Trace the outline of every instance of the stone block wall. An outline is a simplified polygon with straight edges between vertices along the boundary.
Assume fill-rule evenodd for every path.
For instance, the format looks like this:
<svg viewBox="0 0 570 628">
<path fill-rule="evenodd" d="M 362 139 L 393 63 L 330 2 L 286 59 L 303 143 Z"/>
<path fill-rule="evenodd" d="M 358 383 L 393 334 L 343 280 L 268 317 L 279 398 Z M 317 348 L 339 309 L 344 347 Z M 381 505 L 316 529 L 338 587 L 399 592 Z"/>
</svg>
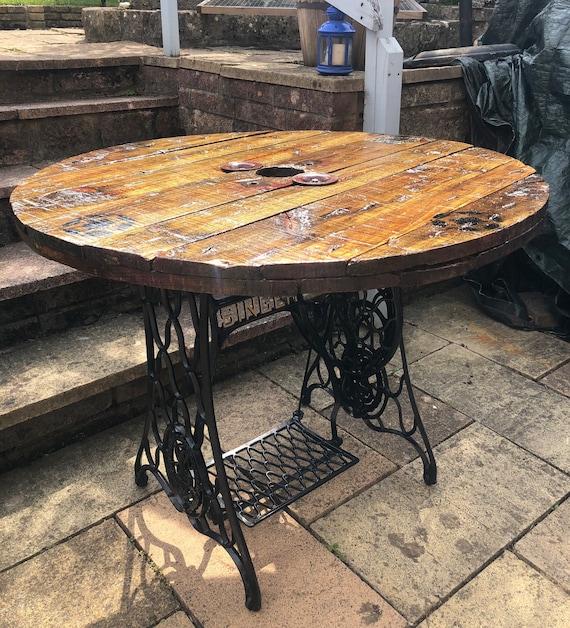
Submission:
<svg viewBox="0 0 570 628">
<path fill-rule="evenodd" d="M 359 91 L 340 92 L 314 89 L 308 86 L 281 85 L 243 77 L 231 77 L 216 73 L 181 67 L 179 71 L 179 104 L 182 120 L 187 133 L 227 132 L 272 129 L 278 130 L 295 129 L 322 129 L 352 131 L 362 129 L 363 92 Z"/>
<path fill-rule="evenodd" d="M 24 29 L 28 28 L 28 14 L 26 6 L 14 5 L 4 5 L 0 7 L 0 29 L 3 30 Z"/>
<path fill-rule="evenodd" d="M 400 133 L 407 135 L 419 135 L 461 141 L 470 141 L 470 119 L 467 107 L 466 92 L 461 67 L 449 67 L 403 70 Z"/>
<path fill-rule="evenodd" d="M 82 28 L 82 7 L 76 6 L 41 6 L 0 5 L 0 30 L 31 29 L 61 28 L 65 27 Z"/>
<path fill-rule="evenodd" d="M 210 14 L 199 13 L 195 9 L 198 0 L 179 0 L 178 9 L 181 48 L 200 48 L 214 46 L 238 46 L 269 50 L 288 49 L 301 49 L 298 16 Z M 162 46 L 159 8 L 160 0 L 131 0 L 129 9 L 89 7 L 83 10 L 83 22 L 87 42 L 98 42 L 128 40 L 155 46 Z M 404 57 L 412 56 L 422 51 L 458 47 L 460 41 L 458 7 L 426 2 L 427 16 L 424 20 L 395 20 L 394 35 L 404 50 Z M 474 39 L 482 34 L 492 13 L 492 7 L 481 3 L 495 0 L 478 0 L 479 6 L 473 9 L 473 33 Z"/>
<path fill-rule="evenodd" d="M 192 55 L 167 60 L 163 57 L 145 58 L 143 69 L 146 84 L 151 85 L 156 80 L 164 80 L 165 74 L 177 82 L 180 116 L 185 132 L 191 134 L 259 130 L 320 129 L 354 131 L 362 130 L 364 103 L 364 72 L 356 72 L 346 77 L 328 77 L 319 75 L 314 69 L 295 62 L 297 53 L 290 53 L 291 59 L 281 60 L 280 53 L 263 53 L 195 51 Z M 443 67 L 403 71 L 400 133 L 463 141 L 469 140 L 470 124 L 461 67 Z"/>
</svg>

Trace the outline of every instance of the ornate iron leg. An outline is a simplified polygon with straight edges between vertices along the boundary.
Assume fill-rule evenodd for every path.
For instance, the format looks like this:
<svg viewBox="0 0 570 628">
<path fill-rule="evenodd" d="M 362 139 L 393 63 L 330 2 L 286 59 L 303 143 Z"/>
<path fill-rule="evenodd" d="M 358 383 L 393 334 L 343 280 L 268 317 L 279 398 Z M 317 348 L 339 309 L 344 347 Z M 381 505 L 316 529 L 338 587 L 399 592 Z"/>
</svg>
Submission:
<svg viewBox="0 0 570 628">
<path fill-rule="evenodd" d="M 424 465 L 424 480 L 428 485 L 436 482 L 436 462 L 414 398 L 402 336 L 403 316 L 400 290 L 392 289 L 346 294 L 330 294 L 321 299 L 309 302 L 299 298 L 292 312 L 297 325 L 309 344 L 311 351 L 308 358 L 301 396 L 301 403 L 309 403 L 312 392 L 317 388 L 328 390 L 335 399 L 331 420 L 333 439 L 340 444 L 336 428 L 337 415 L 341 408 L 350 415 L 365 422 L 372 430 L 399 435 L 415 448 Z M 390 381 L 385 368 L 399 347 L 403 371 L 396 384 Z M 389 427 L 383 420 L 383 414 L 390 403 L 395 404 L 398 415 L 398 427 Z M 405 419 L 400 396 L 405 390 L 411 406 L 412 420 Z"/>
<path fill-rule="evenodd" d="M 253 564 L 238 520 L 232 504 L 215 417 L 212 393 L 212 381 L 216 360 L 222 340 L 218 332 L 215 303 L 209 295 L 201 295 L 161 292 L 161 302 L 166 314 L 161 333 L 152 296 L 154 291 L 144 288 L 143 301 L 147 349 L 149 394 L 151 401 L 135 466 L 136 483 L 140 486 L 146 485 L 149 471 L 155 476 L 177 510 L 185 513 L 196 530 L 212 538 L 225 548 L 238 568 L 244 584 L 247 609 L 258 610 L 261 605 L 261 595 Z M 196 335 L 193 358 L 189 358 L 180 318 L 184 299 L 188 301 Z M 213 465 L 208 466 L 203 456 L 202 447 L 206 434 L 209 438 L 214 460 Z M 174 365 L 169 352 L 177 348 L 180 355 L 180 367 Z M 187 402 L 190 392 L 194 392 L 196 408 L 192 413 Z M 209 471 L 215 467 L 215 475 Z"/>
<path fill-rule="evenodd" d="M 259 585 L 240 524 L 253 525 L 355 464 L 359 459 L 340 448 L 335 418 L 340 408 L 363 420 L 374 430 L 399 434 L 414 446 L 424 462 L 426 483 L 435 483 L 435 462 L 413 397 L 401 336 L 402 324 L 401 303 L 390 291 L 369 295 L 329 295 L 321 301 L 307 302 L 301 298 L 256 298 L 230 297 L 215 299 L 210 295 L 161 291 L 158 300 L 156 291 L 143 288 L 143 298 L 148 368 L 149 406 L 142 439 L 135 465 L 135 477 L 138 485 L 146 486 L 149 471 L 154 475 L 177 510 L 185 513 L 196 530 L 213 539 L 225 548 L 238 568 L 244 585 L 247 609 L 258 610 L 261 605 Z M 310 353 L 299 407 L 291 418 L 269 432 L 230 452 L 222 452 L 214 409 L 212 384 L 216 360 L 223 341 L 235 328 L 282 310 L 290 310 L 316 356 Z M 301 401 L 308 401 L 314 387 L 330 388 L 335 399 L 332 421 L 332 439 L 328 441 L 302 424 Z M 399 345 L 405 371 L 396 390 L 391 390 L 385 367 Z M 389 401 L 394 401 L 399 409 L 400 430 L 386 427 L 380 418 Z M 181 321 L 184 303 L 188 306 L 195 337 L 192 354 L 188 349 Z M 413 426 L 406 429 L 399 398 L 405 385 L 413 410 Z M 202 450 L 208 437 L 214 461 L 207 463 Z M 159 300 L 164 320 L 160 323 L 156 305 Z M 317 384 L 308 384 L 314 372 L 318 377 Z M 179 363 L 175 364 L 171 356 L 178 350 Z M 417 431 L 420 435 L 424 446 L 413 437 Z"/>
</svg>

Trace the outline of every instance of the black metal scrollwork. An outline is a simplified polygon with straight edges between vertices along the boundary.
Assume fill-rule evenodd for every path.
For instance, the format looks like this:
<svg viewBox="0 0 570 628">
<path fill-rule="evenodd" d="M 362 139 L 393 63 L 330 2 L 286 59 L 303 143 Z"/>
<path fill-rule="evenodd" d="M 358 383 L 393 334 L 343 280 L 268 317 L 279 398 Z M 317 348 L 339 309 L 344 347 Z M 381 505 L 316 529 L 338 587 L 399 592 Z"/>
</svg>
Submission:
<svg viewBox="0 0 570 628">
<path fill-rule="evenodd" d="M 261 603 L 259 586 L 248 549 L 234 509 L 225 505 L 231 503 L 231 495 L 225 473 L 212 473 L 210 467 L 223 468 L 222 453 L 215 420 L 212 395 L 212 382 L 216 359 L 224 336 L 219 330 L 216 319 L 217 309 L 214 299 L 208 295 L 186 294 L 161 290 L 160 297 L 162 324 L 156 306 L 156 292 L 143 287 L 143 309 L 145 320 L 149 390 L 151 401 L 135 466 L 135 481 L 140 486 L 146 485 L 149 473 L 153 474 L 177 510 L 185 512 L 195 529 L 218 542 L 229 553 L 241 574 L 246 594 L 246 606 L 252 610 L 259 610 Z M 192 351 L 188 350 L 182 324 L 183 306 L 186 302 L 195 334 Z M 207 465 L 202 452 L 206 431 L 209 438 L 215 464 Z M 189 407 L 190 399 L 194 399 L 194 411 Z M 177 353 L 180 363 L 175 364 L 173 357 Z M 164 473 L 160 463 L 164 462 Z"/>
<path fill-rule="evenodd" d="M 200 507 L 204 501 L 204 487 L 201 481 L 198 468 L 202 463 L 200 451 L 187 435 L 183 424 L 172 423 L 166 426 L 163 438 L 164 463 L 167 477 L 174 493 L 179 501 L 181 510 L 191 517 L 201 516 Z"/>
<path fill-rule="evenodd" d="M 301 297 L 224 297 L 216 300 L 212 295 L 175 292 L 142 288 L 145 324 L 150 405 L 135 466 L 135 480 L 141 487 L 147 484 L 149 472 L 154 475 L 177 510 L 185 513 L 196 530 L 218 542 L 230 554 L 242 577 L 248 609 L 259 610 L 261 599 L 258 582 L 240 524 L 253 525 L 359 461 L 355 456 L 341 449 L 336 422 L 339 409 L 367 423 L 374 430 L 401 435 L 416 448 L 424 463 L 424 477 L 427 483 L 435 483 L 435 463 L 412 393 L 402 341 L 402 309 L 398 293 L 390 290 L 348 294 L 334 294 L 308 301 Z M 229 452 L 222 452 L 215 416 L 212 389 L 215 365 L 222 344 L 232 331 L 247 323 L 286 310 L 290 311 L 310 346 L 299 406 L 293 417 L 271 431 Z M 335 403 L 331 419 L 331 440 L 326 440 L 302 424 L 301 403 L 308 403 L 315 388 L 323 388 L 332 393 Z M 404 365 L 398 385 L 392 387 L 385 368 L 399 347 Z M 413 411 L 411 425 L 406 426 L 399 398 L 405 386 Z M 398 408 L 398 427 L 387 426 L 382 418 L 389 401 Z M 208 438 L 214 461 L 205 462 L 203 448 Z M 189 342 L 183 328 L 194 329 L 195 337 Z"/>
<path fill-rule="evenodd" d="M 341 408 L 352 417 L 363 420 L 373 430 L 402 436 L 416 449 L 424 464 L 424 479 L 429 485 L 436 482 L 436 464 L 412 391 L 402 337 L 403 316 L 399 291 L 390 289 L 348 294 L 332 294 L 309 302 L 299 298 L 293 314 L 299 327 L 311 349 L 307 363 L 301 398 L 302 402 L 308 404 L 314 389 L 321 388 L 330 392 L 335 401 L 331 420 L 336 442 L 340 443 L 336 428 L 337 415 Z M 386 366 L 399 348 L 402 359 L 402 375 L 393 381 L 387 374 Z M 393 403 L 397 411 L 398 425 L 394 427 L 385 423 L 383 417 L 389 403 Z M 399 397 L 406 390 L 411 408 L 411 418 L 407 420 Z"/>
</svg>

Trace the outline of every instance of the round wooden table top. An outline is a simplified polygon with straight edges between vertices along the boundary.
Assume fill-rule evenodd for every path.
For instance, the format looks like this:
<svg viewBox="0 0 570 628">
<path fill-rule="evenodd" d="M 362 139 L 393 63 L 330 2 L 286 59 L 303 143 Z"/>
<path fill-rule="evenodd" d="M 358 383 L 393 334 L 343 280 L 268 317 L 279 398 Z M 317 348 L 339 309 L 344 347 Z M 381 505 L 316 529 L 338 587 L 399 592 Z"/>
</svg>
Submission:
<svg viewBox="0 0 570 628">
<path fill-rule="evenodd" d="M 548 197 L 548 186 L 533 169 L 508 156 L 454 141 L 348 132 L 310 131 L 285 131 L 202 135 L 160 139 L 97 150 L 47 167 L 16 188 L 10 200 L 22 238 L 38 253 L 88 273 L 126 282 L 197 292 L 268 296 L 315 292 L 340 292 L 374 288 L 418 285 L 462 275 L 479 266 L 495 260 L 523 245 L 538 233 Z"/>
</svg>

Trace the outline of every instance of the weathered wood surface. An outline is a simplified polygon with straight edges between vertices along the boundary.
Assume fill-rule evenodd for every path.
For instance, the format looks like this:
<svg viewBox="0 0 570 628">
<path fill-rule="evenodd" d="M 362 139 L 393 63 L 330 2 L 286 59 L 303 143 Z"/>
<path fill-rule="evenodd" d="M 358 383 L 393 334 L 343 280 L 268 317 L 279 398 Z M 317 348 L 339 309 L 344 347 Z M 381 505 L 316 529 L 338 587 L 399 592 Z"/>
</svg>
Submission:
<svg viewBox="0 0 570 628">
<path fill-rule="evenodd" d="M 496 259 L 521 246 L 538 232 L 548 196 L 548 186 L 530 167 L 504 155 L 462 143 L 418 137 L 394 137 L 355 132 L 293 131 L 209 135 L 162 139 L 99 150 L 60 162 L 37 173 L 13 192 L 11 202 L 23 238 L 40 254 L 90 273 L 129 282 L 187 290 L 229 294 L 292 295 L 299 292 L 355 290 L 365 288 L 420 284 L 456 276 Z M 305 172 L 331 173 L 339 177 L 336 183 L 324 186 L 293 185 L 290 177 L 259 176 L 255 171 L 223 172 L 221 166 L 233 162 L 256 162 L 266 167 L 293 166 Z"/>
</svg>

